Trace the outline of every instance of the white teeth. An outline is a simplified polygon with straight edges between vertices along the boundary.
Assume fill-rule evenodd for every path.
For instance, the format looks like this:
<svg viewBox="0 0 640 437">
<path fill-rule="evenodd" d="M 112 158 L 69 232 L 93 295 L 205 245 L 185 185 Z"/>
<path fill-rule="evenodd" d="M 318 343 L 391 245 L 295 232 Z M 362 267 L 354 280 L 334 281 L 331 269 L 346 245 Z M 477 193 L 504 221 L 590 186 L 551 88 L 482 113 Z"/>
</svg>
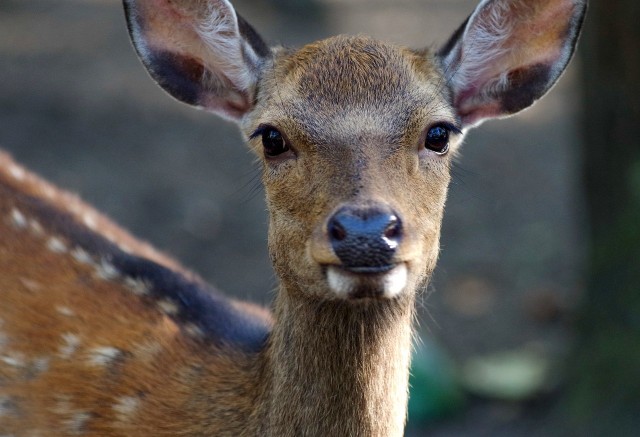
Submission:
<svg viewBox="0 0 640 437">
<path fill-rule="evenodd" d="M 347 272 L 336 266 L 329 266 L 327 270 L 327 278 L 329 286 L 334 293 L 339 297 L 344 298 L 349 298 L 352 292 L 357 289 L 363 280 L 369 282 L 374 278 L 363 278 L 357 274 Z M 407 268 L 405 264 L 399 264 L 387 273 L 379 274 L 377 282 L 382 290 L 380 297 L 389 298 L 393 298 L 402 292 L 406 286 L 408 274 Z"/>
</svg>

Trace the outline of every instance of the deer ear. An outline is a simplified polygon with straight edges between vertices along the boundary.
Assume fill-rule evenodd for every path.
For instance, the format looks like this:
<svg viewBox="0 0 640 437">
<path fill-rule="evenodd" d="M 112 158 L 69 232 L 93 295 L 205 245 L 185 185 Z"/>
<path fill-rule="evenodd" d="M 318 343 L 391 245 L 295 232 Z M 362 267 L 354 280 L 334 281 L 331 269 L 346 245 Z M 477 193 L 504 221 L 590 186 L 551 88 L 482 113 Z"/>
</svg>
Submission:
<svg viewBox="0 0 640 437">
<path fill-rule="evenodd" d="M 138 55 L 154 80 L 171 95 L 182 102 L 199 107 L 237 121 L 254 106 L 256 86 L 266 61 L 272 52 L 252 27 L 237 14 L 228 0 L 124 0 L 125 11 L 130 35 Z"/>
<path fill-rule="evenodd" d="M 518 112 L 530 106 L 553 86 L 566 67 L 573 53 L 586 10 L 587 0 L 483 0 L 468 19 L 439 52 L 446 78 L 452 91 L 453 103 L 465 127 L 472 127 L 487 119 L 507 116 Z"/>
</svg>

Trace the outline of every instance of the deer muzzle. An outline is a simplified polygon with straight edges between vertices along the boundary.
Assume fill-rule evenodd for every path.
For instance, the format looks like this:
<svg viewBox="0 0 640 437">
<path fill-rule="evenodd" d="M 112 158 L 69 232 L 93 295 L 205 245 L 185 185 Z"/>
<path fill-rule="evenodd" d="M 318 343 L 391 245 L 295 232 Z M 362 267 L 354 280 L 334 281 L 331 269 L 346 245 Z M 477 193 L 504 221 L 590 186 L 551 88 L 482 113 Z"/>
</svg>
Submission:
<svg viewBox="0 0 640 437">
<path fill-rule="evenodd" d="M 339 297 L 348 299 L 367 298 L 391 298 L 402 292 L 407 282 L 408 270 L 406 264 L 398 259 L 397 254 L 404 235 L 402 219 L 393 209 L 383 204 L 363 205 L 345 205 L 338 207 L 328 219 L 319 237 L 322 241 L 311 248 L 314 259 L 326 268 L 326 277 L 330 290 Z"/>
</svg>

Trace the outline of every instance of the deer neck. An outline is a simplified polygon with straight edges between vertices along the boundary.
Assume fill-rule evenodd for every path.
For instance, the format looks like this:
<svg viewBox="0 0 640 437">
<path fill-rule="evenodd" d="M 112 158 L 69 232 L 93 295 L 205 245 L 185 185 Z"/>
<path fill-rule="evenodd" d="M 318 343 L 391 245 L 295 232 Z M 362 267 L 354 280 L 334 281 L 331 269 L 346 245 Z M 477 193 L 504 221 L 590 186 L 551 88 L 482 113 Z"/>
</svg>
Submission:
<svg viewBox="0 0 640 437">
<path fill-rule="evenodd" d="M 266 434 L 280 436 L 303 435 L 398 436 L 403 434 L 406 412 L 414 298 L 412 293 L 406 293 L 397 300 L 361 302 L 328 301 L 310 297 L 298 290 L 281 289 L 276 302 L 276 322 L 265 357 L 266 386 L 264 407 Z"/>
</svg>

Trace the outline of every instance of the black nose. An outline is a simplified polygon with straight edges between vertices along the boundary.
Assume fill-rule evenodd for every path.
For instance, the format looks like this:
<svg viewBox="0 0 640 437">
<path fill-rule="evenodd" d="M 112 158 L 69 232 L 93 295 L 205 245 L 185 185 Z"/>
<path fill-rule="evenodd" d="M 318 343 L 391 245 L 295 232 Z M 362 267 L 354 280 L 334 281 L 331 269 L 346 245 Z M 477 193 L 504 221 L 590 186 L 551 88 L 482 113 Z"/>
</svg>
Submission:
<svg viewBox="0 0 640 437">
<path fill-rule="evenodd" d="M 402 235 L 402 226 L 400 218 L 393 211 L 378 207 L 360 207 L 346 206 L 339 209 L 330 219 L 328 223 L 328 234 L 334 251 L 346 269 L 356 272 L 382 272 L 392 268 L 394 256 Z"/>
</svg>

